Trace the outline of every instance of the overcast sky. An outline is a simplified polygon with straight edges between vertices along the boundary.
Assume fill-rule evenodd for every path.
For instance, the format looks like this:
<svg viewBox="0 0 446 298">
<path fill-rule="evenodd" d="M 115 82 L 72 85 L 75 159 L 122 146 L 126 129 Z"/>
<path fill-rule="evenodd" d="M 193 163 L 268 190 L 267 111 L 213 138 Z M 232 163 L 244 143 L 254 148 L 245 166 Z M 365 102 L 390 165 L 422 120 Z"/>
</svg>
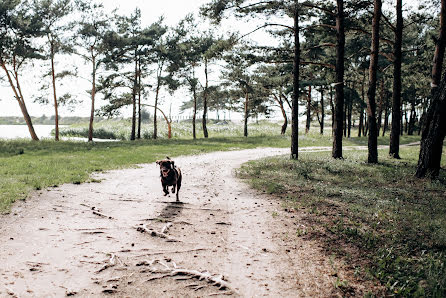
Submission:
<svg viewBox="0 0 446 298">
<path fill-rule="evenodd" d="M 163 14 L 167 25 L 173 26 L 186 15 L 189 13 L 198 13 L 199 7 L 212 0 L 102 0 L 104 1 L 96 0 L 103 3 L 107 11 L 111 11 L 115 8 L 118 8 L 118 14 L 124 15 L 128 15 L 137 7 L 141 8 L 143 27 L 154 22 Z M 39 74 L 48 70 L 41 67 L 28 67 L 27 72 L 33 75 L 24 76 L 21 83 L 29 113 L 33 116 L 40 116 L 43 114 L 49 116 L 54 114 L 54 109 L 52 105 L 43 106 L 39 104 L 33 103 L 32 97 L 37 91 L 41 84 L 41 80 Z M 72 80 L 71 85 L 62 86 L 58 92 L 60 97 L 63 93 L 65 87 L 67 91 L 77 90 L 83 99 L 83 103 L 79 104 L 73 112 L 63 107 L 60 108 L 60 116 L 74 115 L 79 116 L 89 116 L 90 102 L 85 91 L 90 86 L 80 79 L 78 80 Z M 0 81 L 0 116 L 20 116 L 22 115 L 18 104 L 13 96 L 12 90 L 6 83 Z M 178 114 L 178 108 L 183 100 L 188 99 L 189 94 L 182 92 L 176 93 L 174 98 L 164 91 L 162 97 L 163 104 L 162 108 L 168 110 L 172 102 L 172 114 Z M 262 24 L 262 20 L 250 20 L 248 23 L 232 21 L 224 23 L 224 30 L 239 30 L 242 34 L 250 31 L 255 28 L 257 24 Z M 259 31 L 252 39 L 264 41 L 269 38 L 268 35 Z M 59 69 L 64 67 L 63 61 L 58 61 L 56 56 L 57 65 Z M 211 80 L 218 80 L 218 73 L 213 78 L 211 73 Z M 147 100 L 150 104 L 153 100 L 151 95 Z M 416 2 L 416 0 L 406 0 L 405 3 Z M 97 106 L 102 105 L 101 100 L 97 100 Z"/>
<path fill-rule="evenodd" d="M 128 15 L 137 7 L 141 8 L 143 26 L 148 25 L 158 20 L 161 15 L 164 16 L 166 24 L 172 26 L 178 23 L 179 20 L 189 13 L 194 12 L 198 12 L 199 7 L 209 1 L 205 0 L 165 0 L 161 1 L 155 0 L 106 0 L 102 1 L 97 1 L 103 3 L 107 11 L 112 11 L 114 8 L 118 8 L 118 14 L 123 14 Z M 52 105 L 44 106 L 34 103 L 31 97 L 37 91 L 40 86 L 40 79 L 34 75 L 43 71 L 40 67 L 28 67 L 27 71 L 31 70 L 34 76 L 24 76 L 21 82 L 27 107 L 29 112 L 33 116 L 40 116 L 44 114 L 48 116 L 54 114 L 54 110 Z M 18 104 L 9 85 L 5 82 L 0 82 L 0 116 L 21 116 L 22 114 Z M 72 114 L 79 116 L 89 116 L 90 101 L 85 97 L 82 104 L 76 106 L 75 112 L 71 112 L 61 106 L 60 113 L 62 116 Z M 85 89 L 85 83 L 73 81 L 74 83 L 79 84 Z M 72 86 L 67 86 L 68 89 L 80 89 Z M 99 100 L 97 104 L 102 104 Z M 59 61 L 59 65 L 63 62 Z M 59 92 L 60 96 L 63 93 Z"/>
</svg>

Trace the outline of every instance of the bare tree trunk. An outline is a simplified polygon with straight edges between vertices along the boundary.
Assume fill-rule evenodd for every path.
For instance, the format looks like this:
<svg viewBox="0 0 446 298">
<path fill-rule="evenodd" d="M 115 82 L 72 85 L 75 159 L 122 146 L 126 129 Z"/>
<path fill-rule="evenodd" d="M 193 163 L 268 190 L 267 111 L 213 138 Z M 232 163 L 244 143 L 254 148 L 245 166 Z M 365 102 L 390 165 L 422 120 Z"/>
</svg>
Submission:
<svg viewBox="0 0 446 298">
<path fill-rule="evenodd" d="M 384 79 L 381 79 L 380 98 L 380 100 L 378 106 L 378 111 L 377 130 L 377 134 L 379 137 L 382 124 L 383 103 L 384 101 L 385 92 L 384 87 Z"/>
<path fill-rule="evenodd" d="M 150 107 L 152 107 L 156 110 L 158 110 L 162 113 L 161 114 L 165 120 L 168 128 L 168 139 L 171 139 L 172 135 L 171 130 L 171 125 L 172 121 L 171 119 L 169 120 L 165 113 L 158 107 L 155 107 L 155 105 L 146 104 L 142 104 L 142 105 Z"/>
<path fill-rule="evenodd" d="M 59 141 L 59 124 L 58 105 L 56 91 L 56 80 L 55 76 L 54 53 L 54 44 L 51 40 L 50 50 L 51 68 L 52 79 L 53 95 L 53 96 L 55 112 L 55 141 Z"/>
<path fill-rule="evenodd" d="M 438 89 L 440 83 L 445 51 L 446 43 L 446 0 L 441 0 L 440 24 L 440 29 L 439 36 L 437 40 L 436 45 L 433 61 L 432 73 L 431 86 L 431 97 L 433 97 Z"/>
<path fill-rule="evenodd" d="M 202 126 L 205 139 L 206 138 L 208 138 L 207 121 L 206 119 L 207 115 L 207 106 L 208 86 L 208 61 L 206 57 L 204 58 L 205 74 L 205 87 L 203 97 L 203 111 Z"/>
<path fill-rule="evenodd" d="M 331 84 L 330 87 L 330 107 L 332 116 L 331 119 L 332 137 L 334 134 L 334 125 L 335 111 L 333 99 L 333 92 Z"/>
<path fill-rule="evenodd" d="M 286 113 L 284 106 L 283 101 L 281 98 L 281 96 L 276 96 L 278 95 L 273 94 L 273 98 L 275 99 L 279 106 L 281 110 L 283 118 L 284 118 L 284 123 L 281 128 L 281 135 L 284 135 L 286 131 L 287 127 L 288 121 Z"/>
<path fill-rule="evenodd" d="M 320 134 L 322 134 L 323 136 L 324 131 L 324 127 L 325 113 L 324 109 L 325 109 L 324 103 L 324 99 L 323 94 L 324 96 L 324 91 L 322 87 L 320 91 L 321 95 L 321 117 L 320 130 Z"/>
<path fill-rule="evenodd" d="M 388 128 L 389 116 L 389 108 L 386 104 L 384 119 L 384 124 L 383 129 L 382 136 L 385 136 L 385 132 L 386 132 Z"/>
<path fill-rule="evenodd" d="M 96 85 L 96 58 L 94 54 L 92 53 L 92 63 L 93 67 L 92 72 L 92 81 L 91 100 L 91 111 L 90 115 L 89 128 L 88 141 L 91 142 L 93 141 L 93 129 L 94 113 L 95 109 L 94 107 L 95 103 Z M 93 51 L 93 46 L 91 50 L 92 51 Z"/>
<path fill-rule="evenodd" d="M 139 56 L 138 63 L 138 77 L 137 75 L 138 81 L 138 85 L 137 83 L 138 91 L 138 122 L 137 135 L 137 139 L 141 139 L 141 126 L 142 122 L 141 111 L 141 75 L 142 77 L 141 70 L 141 59 Z"/>
<path fill-rule="evenodd" d="M 352 118 L 352 105 L 353 107 L 352 99 L 349 100 L 348 108 L 347 127 L 347 137 L 350 138 L 351 136 Z"/>
<path fill-rule="evenodd" d="M 407 135 L 408 131 L 408 124 L 409 120 L 408 122 L 407 111 L 407 105 L 405 110 L 404 108 L 404 122 L 405 120 L 404 127 L 404 133 L 406 133 Z"/>
<path fill-rule="evenodd" d="M 402 103 L 400 113 L 401 117 L 400 120 L 401 118 L 400 123 L 400 136 L 403 136 L 404 130 L 404 124 L 402 114 L 403 116 L 403 106 L 404 106 Z"/>
<path fill-rule="evenodd" d="M 246 89 L 245 96 L 244 113 L 244 137 L 247 137 L 248 135 L 248 122 L 249 112 L 248 108 L 249 102 L 249 94 L 247 90 Z M 246 88 L 248 88 L 247 86 Z"/>
<path fill-rule="evenodd" d="M 18 91 L 12 80 L 11 76 L 5 65 L 4 61 L 0 58 L 1 67 L 3 68 L 5 72 L 8 79 L 8 81 L 11 87 L 18 102 L 29 131 L 31 136 L 32 140 L 38 141 L 39 139 L 34 129 L 31 118 L 28 113 L 25 102 L 22 96 L 21 97 L 21 92 L 18 92 Z M 18 81 L 18 73 L 16 70 L 14 79 L 16 80 L 17 86 L 19 86 Z"/>
<path fill-rule="evenodd" d="M 376 104 L 375 100 L 377 83 L 377 69 L 378 63 L 379 41 L 379 30 L 381 14 L 381 7 L 382 5 L 381 0 L 374 0 L 374 14 L 372 24 L 372 40 L 370 60 L 369 73 L 369 88 L 367 94 L 368 101 L 367 104 L 367 110 L 369 127 L 368 148 L 368 163 L 378 163 L 377 135 L 378 136 L 376 120 Z"/>
<path fill-rule="evenodd" d="M 411 103 L 411 109 L 409 118 L 408 131 L 408 135 L 413 135 L 415 123 L 416 117 L 416 115 L 415 104 L 413 100 Z"/>
<path fill-rule="evenodd" d="M 358 130 L 358 137 L 361 137 L 362 133 L 363 128 L 364 130 L 364 118 L 363 114 L 364 116 L 362 109 L 360 111 L 360 116 Z"/>
<path fill-rule="evenodd" d="M 432 101 L 427 113 L 425 125 L 423 129 L 419 158 L 416 174 L 417 177 L 421 178 L 426 176 L 434 178 L 438 176 L 440 169 L 443 145 L 446 131 L 446 83 L 444 78 Z"/>
<path fill-rule="evenodd" d="M 297 160 L 298 158 L 298 109 L 299 87 L 299 81 L 300 59 L 300 52 L 299 29 L 299 17 L 298 0 L 295 0 L 294 15 L 293 14 L 294 24 L 294 46 L 293 69 L 293 83 L 292 106 L 292 114 L 291 151 L 290 158 Z"/>
<path fill-rule="evenodd" d="M 306 123 L 306 128 L 305 132 L 306 134 L 309 132 L 311 123 L 311 89 L 312 89 L 310 84 L 308 91 L 307 100 Z"/>
<path fill-rule="evenodd" d="M 365 117 L 365 123 L 364 127 L 363 136 L 367 136 L 368 134 L 369 126 L 368 117 Z M 365 113 L 366 115 L 366 112 Z"/>
<path fill-rule="evenodd" d="M 349 98 L 345 98 L 344 105 L 343 122 L 343 136 L 346 137 L 347 137 L 347 116 L 348 112 Z"/>
<path fill-rule="evenodd" d="M 428 103 L 429 101 L 428 99 L 424 99 L 422 103 L 422 111 L 419 123 L 418 135 L 421 135 L 421 132 L 423 128 L 425 121 L 426 114 L 427 110 Z M 432 96 L 432 89 L 431 91 L 431 98 Z"/>
<path fill-rule="evenodd" d="M 196 123 L 197 105 L 197 99 L 196 90 L 194 86 L 193 89 L 193 116 L 192 120 L 193 132 L 193 139 L 196 139 Z"/>
<path fill-rule="evenodd" d="M 136 104 L 137 89 L 138 77 L 137 73 L 138 71 L 137 54 L 135 49 L 135 65 L 133 82 L 132 97 L 132 127 L 130 140 L 135 140 L 136 138 L 136 108 L 137 102 Z"/>
<path fill-rule="evenodd" d="M 343 119 L 344 97 L 344 57 L 345 43 L 344 20 L 344 6 L 343 0 L 337 0 L 337 7 L 336 28 L 337 32 L 336 35 L 337 39 L 336 52 L 336 76 L 335 88 L 336 92 L 335 99 L 335 112 L 334 133 L 332 155 L 333 158 L 342 158 L 342 145 Z"/>
<path fill-rule="evenodd" d="M 401 109 L 401 75 L 402 53 L 401 47 L 402 47 L 403 18 L 402 13 L 402 0 L 396 0 L 396 10 L 397 20 L 395 34 L 394 53 L 394 58 L 393 83 L 392 106 L 392 125 L 391 129 L 390 138 L 389 155 L 395 158 L 399 159 L 400 130 L 401 128 L 400 124 L 401 118 L 400 107 Z"/>
<path fill-rule="evenodd" d="M 359 137 L 361 137 L 361 132 L 363 136 L 366 136 L 365 131 L 366 123 L 366 119 L 364 119 L 364 114 L 363 103 L 366 103 L 365 94 L 365 84 L 366 76 L 366 72 L 364 69 L 363 73 L 361 85 L 361 99 L 362 99 L 360 111 L 361 115 L 360 116 L 360 130 L 358 134 Z"/>
<path fill-rule="evenodd" d="M 153 139 L 157 139 L 157 114 L 158 104 L 159 94 L 161 83 L 161 79 L 163 64 L 162 61 L 158 68 L 157 75 L 157 84 L 155 96 L 154 115 L 154 122 Z"/>
</svg>

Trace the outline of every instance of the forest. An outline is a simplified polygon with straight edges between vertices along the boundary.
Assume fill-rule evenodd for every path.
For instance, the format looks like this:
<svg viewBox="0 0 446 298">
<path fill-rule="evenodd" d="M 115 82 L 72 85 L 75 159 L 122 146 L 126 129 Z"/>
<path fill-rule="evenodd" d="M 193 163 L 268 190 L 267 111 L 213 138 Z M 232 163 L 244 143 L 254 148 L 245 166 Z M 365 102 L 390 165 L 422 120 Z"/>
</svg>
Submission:
<svg viewBox="0 0 446 298">
<path fill-rule="evenodd" d="M 93 120 L 95 115 L 112 117 L 119 114 L 123 107 L 130 106 L 132 111 L 131 140 L 141 138 L 141 112 L 144 107 L 153 109 L 154 120 L 153 139 L 157 138 L 157 119 L 161 114 L 169 126 L 172 121 L 159 107 L 160 91 L 173 93 L 180 88 L 188 90 L 191 99 L 183 103 L 183 109 L 192 109 L 192 136 L 196 138 L 197 113 L 200 113 L 204 137 L 209 137 L 206 127 L 208 110 L 236 110 L 244 114 L 246 137 L 248 118 L 270 113 L 273 106 L 280 108 L 284 121 L 281 133 L 291 124 L 291 157 L 298 158 L 298 116 L 306 118 L 305 132 L 309 131 L 312 118 L 318 120 L 322 134 L 325 122 L 330 118 L 333 137 L 333 158 L 342 158 L 342 139 L 355 134 L 368 136 L 368 163 L 378 163 L 377 136 L 390 134 L 389 154 L 399 159 L 399 137 L 403 134 L 422 134 L 421 150 L 417 176 L 438 176 L 444 133 L 444 99 L 440 96 L 444 49 L 444 1 L 409 4 L 374 1 L 213 1 L 201 7 L 197 17 L 190 13 L 174 27 L 165 26 L 162 17 L 147 27 L 140 25 L 144 17 L 137 7 L 131 15 L 107 14 L 101 4 L 91 1 L 28 1 L 8 0 L 1 3 L 1 24 L 0 61 L 3 71 L 2 79 L 9 85 L 19 105 L 33 141 L 37 139 L 22 90 L 21 79 L 25 72 L 31 72 L 35 61 L 46 61 L 48 68 L 39 93 L 33 99 L 54 106 L 55 140 L 59 139 L 58 106 L 77 101 L 70 92 L 57 94 L 58 84 L 80 74 L 78 69 L 56 69 L 55 62 L 75 56 L 83 59 L 90 69 L 89 74 L 91 106 L 89 140 L 93 138 Z M 226 32 L 217 26 L 228 16 L 241 19 L 266 19 L 253 31 L 264 30 L 275 39 L 274 45 L 260 45 L 249 40 L 250 33 Z M 217 62 L 221 64 L 218 83 L 209 83 L 209 66 Z M 97 94 L 108 103 L 99 109 L 95 108 Z M 216 26 L 202 30 L 198 25 L 204 19 Z M 148 90 L 152 91 L 150 100 L 144 100 Z M 291 109 L 291 117 L 287 115 L 286 109 Z M 306 111 L 299 114 L 299 106 Z M 357 133 L 351 130 L 357 126 Z"/>
<path fill-rule="evenodd" d="M 1 268 L 13 281 L 0 291 L 12 296 L 27 291 L 13 280 L 23 276 L 28 280 L 53 271 L 41 269 L 50 263 L 54 269 L 67 265 L 50 255 L 48 263 L 29 262 L 40 255 L 32 250 L 39 245 L 60 249 L 71 258 L 78 277 L 65 268 L 57 271 L 65 277 L 62 286 L 48 285 L 33 294 L 51 296 L 114 294 L 122 296 L 165 296 L 167 291 L 175 296 L 217 295 L 289 297 L 304 296 L 354 296 L 443 297 L 446 292 L 446 182 L 444 140 L 446 133 L 446 81 L 444 59 L 446 43 L 446 0 L 329 0 L 210 0 L 169 26 L 164 16 L 151 20 L 136 6 L 129 15 L 110 10 L 99 0 L 0 0 L 0 82 L 5 94 L 0 94 L 0 105 L 16 101 L 23 116 L 1 115 L 0 125 L 26 124 L 31 140 L 0 140 L 0 239 L 5 245 L 0 261 L 21 274 Z M 159 172 L 150 167 L 167 155 L 175 159 L 186 177 L 179 204 L 160 196 Z M 54 125 L 53 140 L 40 140 L 34 128 L 39 124 Z M 62 107 L 74 111 L 86 102 L 90 111 L 85 115 L 59 115 Z M 82 290 L 69 288 L 65 283 L 95 274 Z M 28 103 L 33 102 L 45 106 L 45 114 L 37 118 Z M 77 233 L 96 239 L 71 246 L 70 238 L 79 239 Z M 64 141 L 64 135 L 85 136 L 88 142 Z M 240 126 L 225 116 L 232 114 L 242 115 Z M 67 241 L 44 242 L 56 235 Z M 107 221 L 107 228 L 92 229 L 89 225 L 99 226 Z M 180 284 L 190 278 L 199 281 L 189 285 Z M 225 256 L 230 268 L 214 255 Z M 121 141 L 95 142 L 100 137 Z M 176 275 L 189 275 L 184 280 L 172 278 Z M 166 97 L 171 98 L 170 108 L 166 108 Z M 32 87 L 30 77 L 40 84 Z M 141 281 L 137 292 L 131 287 Z M 279 122 L 263 121 L 277 117 Z M 83 134 L 77 132 L 81 121 Z M 172 106 L 180 112 L 172 115 Z M 80 228 L 77 221 L 89 226 Z M 19 222 L 19 216 L 30 220 Z"/>
</svg>

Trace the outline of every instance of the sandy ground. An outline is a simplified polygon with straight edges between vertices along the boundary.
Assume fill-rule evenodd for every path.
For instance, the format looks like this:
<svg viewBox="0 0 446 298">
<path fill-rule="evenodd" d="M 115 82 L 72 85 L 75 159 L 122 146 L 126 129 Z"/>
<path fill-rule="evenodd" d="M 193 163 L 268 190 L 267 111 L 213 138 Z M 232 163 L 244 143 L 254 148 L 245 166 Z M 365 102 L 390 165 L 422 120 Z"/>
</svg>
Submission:
<svg viewBox="0 0 446 298">
<path fill-rule="evenodd" d="M 335 280 L 343 275 L 342 266 L 324 255 L 319 244 L 311 240 L 303 240 L 296 235 L 300 225 L 298 213 L 283 210 L 279 201 L 251 189 L 235 177 L 234 170 L 246 161 L 272 155 L 285 154 L 290 150 L 265 148 L 176 158 L 175 162 L 183 171 L 183 186 L 180 192 L 181 203 L 175 203 L 175 195 L 163 197 L 157 164 L 145 164 L 138 168 L 113 171 L 93 175 L 102 182 L 62 186 L 38 192 L 26 201 L 15 204 L 11 213 L 0 217 L 0 297 L 60 297 L 67 296 L 90 297 L 105 296 L 128 297 L 196 297 L 219 296 L 319 297 L 336 296 Z M 147 232 L 141 232 L 143 226 Z"/>
</svg>

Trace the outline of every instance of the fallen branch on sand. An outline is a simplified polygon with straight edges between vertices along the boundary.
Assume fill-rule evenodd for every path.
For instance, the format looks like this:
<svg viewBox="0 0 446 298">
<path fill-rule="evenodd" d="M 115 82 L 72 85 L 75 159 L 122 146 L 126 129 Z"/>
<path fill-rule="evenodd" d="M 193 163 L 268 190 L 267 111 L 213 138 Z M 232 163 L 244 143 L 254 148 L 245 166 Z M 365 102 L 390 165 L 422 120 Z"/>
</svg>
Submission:
<svg viewBox="0 0 446 298">
<path fill-rule="evenodd" d="M 81 203 L 80 205 L 88 208 L 92 210 L 92 212 L 94 215 L 98 215 L 98 216 L 110 219 L 114 219 L 112 218 L 114 217 L 106 215 L 102 213 L 97 209 L 96 208 L 95 206 L 90 206 L 84 203 Z"/>
<path fill-rule="evenodd" d="M 110 255 L 110 259 L 108 260 L 108 264 L 104 265 L 102 268 L 95 272 L 97 274 L 111 267 L 115 266 L 118 261 L 121 265 L 123 264 L 120 260 L 115 254 L 111 253 Z"/>
<path fill-rule="evenodd" d="M 182 242 L 167 235 L 166 232 L 172 225 L 172 223 L 168 223 L 167 225 L 162 228 L 161 232 L 154 231 L 153 229 L 148 228 L 146 224 L 137 227 L 137 231 L 144 233 L 147 233 L 154 237 L 159 237 L 165 239 L 169 242 Z"/>
<path fill-rule="evenodd" d="M 156 255 L 160 255 L 178 254 L 192 252 L 208 250 L 210 250 L 210 248 L 195 248 L 197 249 L 179 250 L 169 251 L 169 250 L 153 252 L 135 256 L 136 258 L 143 257 L 151 256 Z M 120 250 L 119 252 L 124 252 L 124 251 Z M 130 251 L 126 251 L 125 252 L 129 252 Z"/>
<path fill-rule="evenodd" d="M 167 234 L 166 233 L 168 230 L 172 225 L 172 223 L 170 222 L 166 224 L 161 230 L 162 235 L 163 234 Z"/>
<path fill-rule="evenodd" d="M 97 215 L 101 217 L 104 217 L 109 219 L 113 219 L 113 217 L 111 216 L 106 215 L 97 211 L 93 211 L 93 214 Z"/>
<path fill-rule="evenodd" d="M 201 272 L 196 270 L 182 269 L 177 267 L 177 266 L 173 261 L 171 267 L 160 260 L 156 259 L 151 261 L 146 261 L 138 263 L 137 266 L 141 266 L 143 265 L 151 267 L 149 271 L 153 273 L 164 274 L 159 276 L 153 277 L 147 280 L 150 281 L 160 279 L 167 277 L 172 277 L 181 276 L 178 280 L 183 280 L 185 275 L 191 278 L 196 278 L 199 280 L 205 281 L 209 283 L 214 286 L 216 286 L 220 289 L 226 289 L 235 292 L 230 286 L 228 282 L 225 281 L 223 275 L 213 275 L 206 271 Z M 160 269 L 155 267 L 156 263 L 162 266 Z M 195 285 L 194 286 L 197 290 L 201 288 Z"/>
</svg>

